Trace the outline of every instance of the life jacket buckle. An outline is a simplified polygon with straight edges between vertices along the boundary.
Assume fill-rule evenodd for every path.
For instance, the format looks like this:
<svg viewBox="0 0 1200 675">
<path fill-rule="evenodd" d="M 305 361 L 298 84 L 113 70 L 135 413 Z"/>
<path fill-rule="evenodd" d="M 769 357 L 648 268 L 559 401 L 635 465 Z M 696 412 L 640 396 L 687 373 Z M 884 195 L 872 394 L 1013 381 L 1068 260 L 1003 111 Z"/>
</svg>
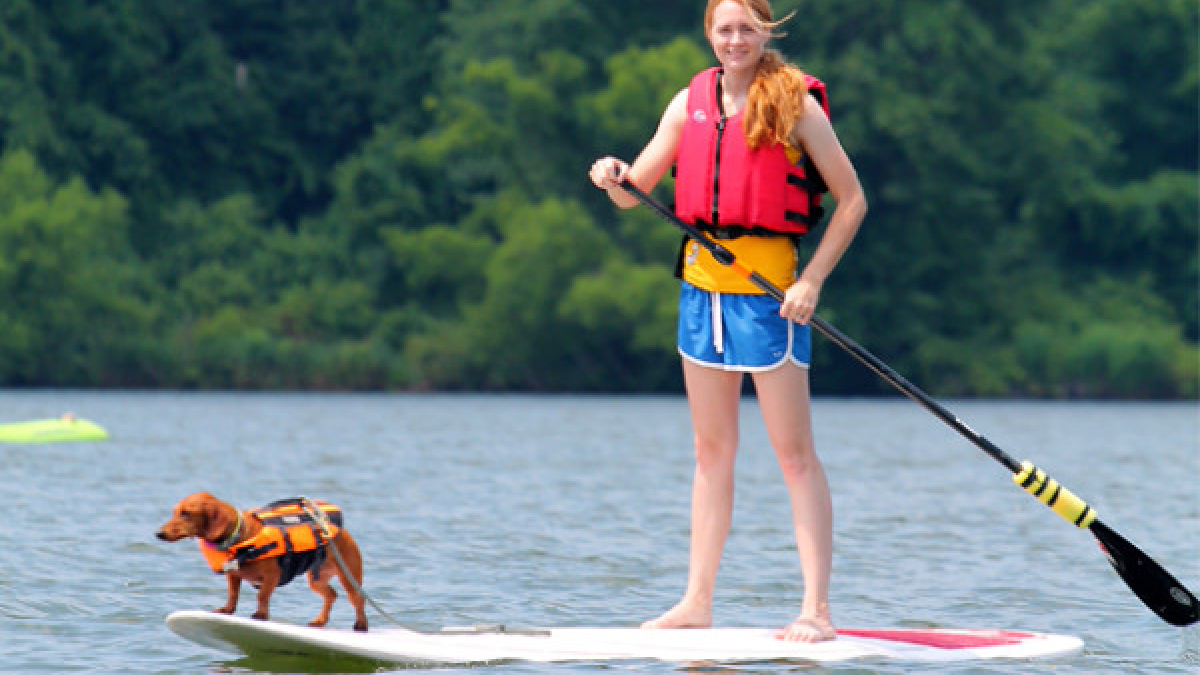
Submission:
<svg viewBox="0 0 1200 675">
<path fill-rule="evenodd" d="M 727 227 L 717 227 L 706 221 L 698 220 L 695 223 L 698 229 L 707 234 L 713 239 L 722 240 L 731 240 L 739 238 L 747 234 L 745 228 L 739 226 Z"/>
</svg>

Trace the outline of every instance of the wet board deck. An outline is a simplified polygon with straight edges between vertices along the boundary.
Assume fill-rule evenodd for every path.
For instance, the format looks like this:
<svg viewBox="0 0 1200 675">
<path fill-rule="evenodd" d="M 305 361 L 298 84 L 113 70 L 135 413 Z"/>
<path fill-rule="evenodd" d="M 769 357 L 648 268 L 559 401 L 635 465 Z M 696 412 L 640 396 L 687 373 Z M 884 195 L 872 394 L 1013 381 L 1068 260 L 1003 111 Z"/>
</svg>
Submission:
<svg viewBox="0 0 1200 675">
<path fill-rule="evenodd" d="M 190 610 L 174 612 L 165 619 L 168 627 L 182 637 L 214 649 L 252 657 L 289 655 L 322 658 L 344 657 L 411 666 L 484 664 L 513 661 L 548 662 L 582 661 L 593 662 L 636 659 L 681 662 L 741 662 L 771 660 L 831 662 L 868 658 L 921 662 L 940 662 L 1012 658 L 1055 658 L 1080 653 L 1084 644 L 1078 637 L 1013 630 L 966 630 L 937 628 L 841 629 L 837 640 L 814 644 L 791 643 L 775 639 L 775 628 L 726 628 L 671 630 L 645 630 L 637 628 L 463 629 L 444 629 L 440 632 L 420 632 L 388 627 L 374 628 L 366 634 L 338 628 L 317 628 Z"/>
<path fill-rule="evenodd" d="M 96 423 L 82 419 L 71 420 L 57 419 L 45 419 L 20 422 L 4 423 L 0 424 L 0 442 L 27 443 L 104 440 L 108 438 L 108 432 Z"/>
</svg>

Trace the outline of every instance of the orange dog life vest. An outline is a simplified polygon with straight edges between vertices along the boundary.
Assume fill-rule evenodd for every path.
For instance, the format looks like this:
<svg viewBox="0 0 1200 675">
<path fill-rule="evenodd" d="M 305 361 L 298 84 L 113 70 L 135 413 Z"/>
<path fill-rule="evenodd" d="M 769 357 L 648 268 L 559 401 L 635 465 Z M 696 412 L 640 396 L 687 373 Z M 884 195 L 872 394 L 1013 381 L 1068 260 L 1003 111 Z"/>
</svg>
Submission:
<svg viewBox="0 0 1200 675">
<path fill-rule="evenodd" d="M 313 503 L 327 516 L 331 533 L 327 539 L 319 523 L 305 510 L 303 498 L 276 501 L 250 512 L 263 522 L 263 528 L 255 537 L 224 547 L 200 539 L 202 552 L 213 571 L 218 574 L 239 569 L 242 564 L 267 558 L 277 558 L 283 572 L 278 586 L 287 585 L 294 577 L 324 563 L 328 540 L 338 535 L 343 521 L 341 507 L 318 500 Z"/>
</svg>

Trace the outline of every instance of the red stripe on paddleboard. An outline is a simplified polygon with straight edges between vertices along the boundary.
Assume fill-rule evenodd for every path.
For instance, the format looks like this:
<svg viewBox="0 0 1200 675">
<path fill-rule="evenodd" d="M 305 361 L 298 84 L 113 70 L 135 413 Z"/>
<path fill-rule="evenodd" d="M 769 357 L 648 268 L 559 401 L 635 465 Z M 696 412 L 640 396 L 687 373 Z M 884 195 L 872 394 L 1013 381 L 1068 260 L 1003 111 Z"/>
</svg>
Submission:
<svg viewBox="0 0 1200 675">
<path fill-rule="evenodd" d="M 1007 630 L 972 630 L 954 631 L 923 629 L 838 629 L 838 634 L 843 635 L 886 640 L 920 645 L 943 649 L 964 649 L 1016 645 L 1036 636 L 1030 633 Z"/>
</svg>

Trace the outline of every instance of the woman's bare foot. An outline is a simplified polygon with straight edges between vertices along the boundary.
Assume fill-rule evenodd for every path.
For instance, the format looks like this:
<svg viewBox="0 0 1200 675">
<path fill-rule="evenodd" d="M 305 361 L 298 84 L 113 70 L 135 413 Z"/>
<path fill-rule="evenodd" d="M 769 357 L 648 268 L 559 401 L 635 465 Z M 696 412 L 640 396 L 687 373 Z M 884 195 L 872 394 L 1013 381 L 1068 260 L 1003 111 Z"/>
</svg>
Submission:
<svg viewBox="0 0 1200 675">
<path fill-rule="evenodd" d="M 704 628 L 710 627 L 712 623 L 712 612 L 711 607 L 694 605 L 689 604 L 685 601 L 680 603 L 659 617 L 641 624 L 641 628 L 646 629 Z"/>
<path fill-rule="evenodd" d="M 780 640 L 811 643 L 831 640 L 836 638 L 837 632 L 829 617 L 821 616 L 801 616 L 777 633 L 776 637 Z"/>
</svg>

